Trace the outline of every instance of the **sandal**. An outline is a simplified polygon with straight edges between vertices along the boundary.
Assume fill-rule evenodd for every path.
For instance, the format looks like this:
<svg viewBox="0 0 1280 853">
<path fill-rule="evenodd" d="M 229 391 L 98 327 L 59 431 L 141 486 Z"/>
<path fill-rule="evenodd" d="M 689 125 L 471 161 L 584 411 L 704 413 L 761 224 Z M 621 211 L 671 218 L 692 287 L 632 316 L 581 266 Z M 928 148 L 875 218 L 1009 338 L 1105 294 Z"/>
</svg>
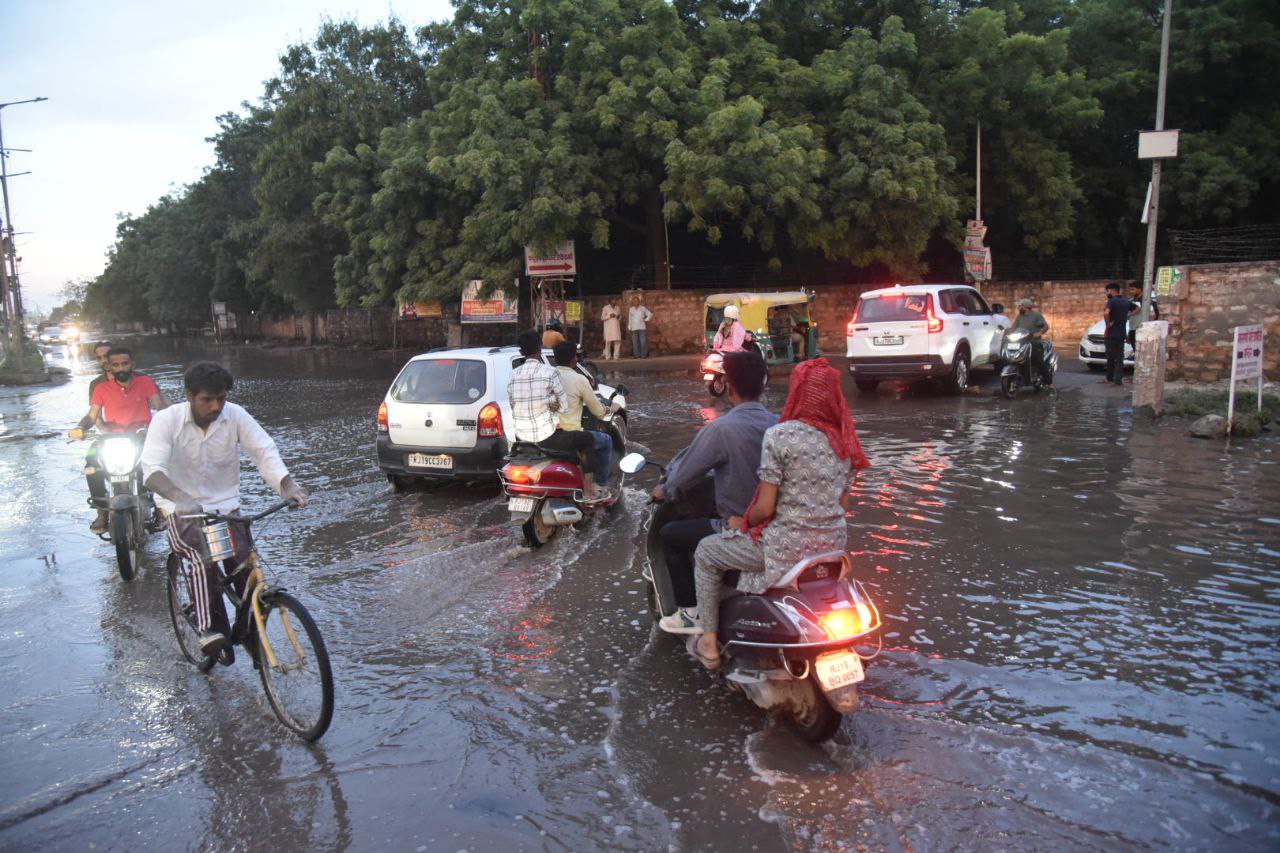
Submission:
<svg viewBox="0 0 1280 853">
<path fill-rule="evenodd" d="M 694 635 L 689 637 L 686 643 L 686 648 L 690 655 L 700 662 L 707 670 L 714 671 L 720 668 L 721 662 L 720 656 L 710 657 L 702 654 L 698 649 L 698 642 L 700 635 Z"/>
</svg>

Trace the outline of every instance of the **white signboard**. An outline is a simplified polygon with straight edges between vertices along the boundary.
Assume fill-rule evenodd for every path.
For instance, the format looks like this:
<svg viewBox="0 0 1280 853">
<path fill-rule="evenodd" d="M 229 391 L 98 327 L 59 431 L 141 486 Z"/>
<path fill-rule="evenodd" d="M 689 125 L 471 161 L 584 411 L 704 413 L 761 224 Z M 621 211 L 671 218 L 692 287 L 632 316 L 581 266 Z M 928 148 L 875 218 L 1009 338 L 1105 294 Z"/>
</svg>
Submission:
<svg viewBox="0 0 1280 853">
<path fill-rule="evenodd" d="M 537 254 L 532 246 L 525 246 L 526 276 L 576 276 L 576 262 L 574 241 L 570 240 L 558 248 L 555 252 L 544 255 Z"/>
<path fill-rule="evenodd" d="M 1255 379 L 1262 375 L 1262 361 L 1264 334 L 1262 325 L 1236 326 L 1233 349 L 1235 380 Z"/>
<path fill-rule="evenodd" d="M 1178 151 L 1178 130 L 1140 132 L 1139 136 L 1138 159 L 1149 159 L 1172 158 L 1177 157 Z"/>
</svg>

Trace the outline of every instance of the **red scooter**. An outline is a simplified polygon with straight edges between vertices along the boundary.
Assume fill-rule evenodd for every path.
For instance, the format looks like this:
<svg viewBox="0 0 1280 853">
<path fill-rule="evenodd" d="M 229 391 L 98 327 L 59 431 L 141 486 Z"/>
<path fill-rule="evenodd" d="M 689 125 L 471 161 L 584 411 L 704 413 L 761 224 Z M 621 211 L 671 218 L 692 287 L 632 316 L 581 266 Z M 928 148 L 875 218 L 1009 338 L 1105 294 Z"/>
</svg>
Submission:
<svg viewBox="0 0 1280 853">
<path fill-rule="evenodd" d="M 621 505 L 625 475 L 618 471 L 615 483 L 610 484 L 609 497 L 599 501 L 586 501 L 585 483 L 577 452 L 549 448 L 533 443 L 516 441 L 512 446 L 499 473 L 512 521 L 520 525 L 525 538 L 532 547 L 540 547 L 550 540 L 562 527 L 574 524 L 602 509 L 611 513 Z M 617 461 L 625 452 L 625 421 L 615 414 L 601 420 L 591 418 L 584 412 L 583 428 L 607 433 L 613 440 L 613 459 Z M 619 394 L 626 395 L 626 386 L 619 386 L 609 397 L 608 404 Z"/>
</svg>

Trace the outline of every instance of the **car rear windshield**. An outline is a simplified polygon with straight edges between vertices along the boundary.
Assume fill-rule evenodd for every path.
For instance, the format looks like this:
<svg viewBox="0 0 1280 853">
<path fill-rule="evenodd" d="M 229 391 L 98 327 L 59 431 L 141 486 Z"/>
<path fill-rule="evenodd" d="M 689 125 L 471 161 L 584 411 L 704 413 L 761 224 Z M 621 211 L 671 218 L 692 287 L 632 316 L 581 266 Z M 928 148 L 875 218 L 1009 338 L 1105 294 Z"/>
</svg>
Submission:
<svg viewBox="0 0 1280 853">
<path fill-rule="evenodd" d="M 395 380 L 389 395 L 396 401 L 407 403 L 461 404 L 473 403 L 483 396 L 486 390 L 486 363 L 479 360 L 447 359 L 429 359 L 409 362 Z"/>
<path fill-rule="evenodd" d="M 884 296 L 860 298 L 855 319 L 860 322 L 885 322 L 922 321 L 926 319 L 925 312 L 927 295 L 922 294 L 893 294 Z"/>
</svg>

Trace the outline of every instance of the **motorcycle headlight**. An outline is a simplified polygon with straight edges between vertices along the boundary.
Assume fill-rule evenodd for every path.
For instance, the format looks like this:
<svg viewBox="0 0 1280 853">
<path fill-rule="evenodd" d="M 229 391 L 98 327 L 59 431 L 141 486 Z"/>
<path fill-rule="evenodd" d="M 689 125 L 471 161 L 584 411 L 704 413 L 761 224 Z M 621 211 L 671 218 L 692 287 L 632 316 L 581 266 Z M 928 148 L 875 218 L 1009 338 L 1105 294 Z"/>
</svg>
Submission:
<svg viewBox="0 0 1280 853">
<path fill-rule="evenodd" d="M 110 475 L 126 475 L 133 470 L 136 459 L 136 450 L 134 440 L 128 436 L 109 437 L 102 442 L 99 454 L 100 460 Z"/>
<path fill-rule="evenodd" d="M 1015 331 L 1007 334 L 1006 339 L 1009 343 L 1014 344 L 1021 343 L 1026 338 L 1028 333 L 1024 331 Z"/>
</svg>

